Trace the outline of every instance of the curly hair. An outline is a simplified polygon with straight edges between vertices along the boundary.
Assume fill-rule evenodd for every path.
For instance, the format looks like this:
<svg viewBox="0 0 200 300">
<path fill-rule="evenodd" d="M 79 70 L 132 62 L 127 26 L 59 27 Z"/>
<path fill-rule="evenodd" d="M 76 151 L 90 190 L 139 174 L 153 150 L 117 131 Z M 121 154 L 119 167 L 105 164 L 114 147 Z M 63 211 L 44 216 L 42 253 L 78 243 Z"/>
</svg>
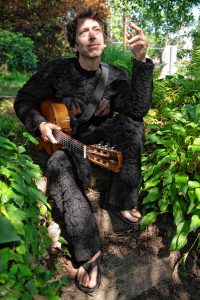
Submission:
<svg viewBox="0 0 200 300">
<path fill-rule="evenodd" d="M 95 9 L 91 7 L 87 8 L 82 8 L 76 15 L 72 21 L 71 21 L 66 25 L 67 29 L 68 37 L 68 41 L 70 45 L 72 48 L 75 47 L 76 41 L 76 33 L 78 22 L 81 19 L 87 18 L 92 19 L 98 22 L 102 28 L 103 30 L 104 38 L 106 41 L 107 37 L 107 26 L 105 16 L 104 17 L 103 13 L 99 12 Z"/>
</svg>

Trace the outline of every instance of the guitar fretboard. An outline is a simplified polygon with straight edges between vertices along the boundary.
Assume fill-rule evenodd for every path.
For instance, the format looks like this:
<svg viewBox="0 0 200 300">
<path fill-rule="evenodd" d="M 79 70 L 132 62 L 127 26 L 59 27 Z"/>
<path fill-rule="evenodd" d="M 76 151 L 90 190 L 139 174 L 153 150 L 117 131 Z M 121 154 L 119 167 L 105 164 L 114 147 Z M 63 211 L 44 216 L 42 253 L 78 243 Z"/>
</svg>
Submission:
<svg viewBox="0 0 200 300">
<path fill-rule="evenodd" d="M 76 140 L 67 135 L 61 131 L 57 130 L 53 130 L 53 134 L 58 143 L 62 144 L 65 147 L 69 150 L 73 151 L 82 156 L 85 158 L 87 157 L 87 146 Z"/>
</svg>

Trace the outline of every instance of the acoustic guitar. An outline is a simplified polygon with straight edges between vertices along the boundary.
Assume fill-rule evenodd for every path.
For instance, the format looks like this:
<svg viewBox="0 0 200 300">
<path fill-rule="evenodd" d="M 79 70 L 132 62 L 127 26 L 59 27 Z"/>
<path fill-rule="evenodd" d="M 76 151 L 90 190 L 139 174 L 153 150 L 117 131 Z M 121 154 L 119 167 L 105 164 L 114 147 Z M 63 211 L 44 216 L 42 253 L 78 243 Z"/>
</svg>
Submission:
<svg viewBox="0 0 200 300">
<path fill-rule="evenodd" d="M 52 130 L 53 134 L 58 143 L 59 144 L 53 144 L 49 142 L 44 141 L 41 136 L 38 139 L 39 143 L 36 148 L 39 150 L 45 149 L 51 155 L 54 151 L 63 146 L 69 150 L 74 152 L 80 155 L 91 162 L 102 167 L 111 171 L 117 172 L 121 169 L 122 163 L 122 153 L 110 147 L 102 146 L 101 144 L 93 145 L 85 145 L 71 137 L 70 119 L 67 107 L 63 104 L 59 103 L 55 103 L 55 100 L 51 99 L 45 99 L 41 104 L 39 108 L 40 112 L 45 118 L 49 122 L 57 125 L 61 127 L 61 130 Z"/>
</svg>

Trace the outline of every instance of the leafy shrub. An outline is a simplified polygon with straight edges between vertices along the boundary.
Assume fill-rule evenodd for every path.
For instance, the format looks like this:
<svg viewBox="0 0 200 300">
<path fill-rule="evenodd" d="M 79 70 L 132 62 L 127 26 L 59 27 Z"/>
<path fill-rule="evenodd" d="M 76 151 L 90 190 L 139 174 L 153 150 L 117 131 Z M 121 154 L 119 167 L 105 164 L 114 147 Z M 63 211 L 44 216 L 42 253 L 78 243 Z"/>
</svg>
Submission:
<svg viewBox="0 0 200 300">
<path fill-rule="evenodd" d="M 143 157 L 143 165 L 142 169 L 143 177 L 143 186 L 141 193 L 145 210 L 147 213 L 142 222 L 142 228 L 155 221 L 158 215 L 170 212 L 173 214 L 174 221 L 176 228 L 176 233 L 171 243 L 171 250 L 180 250 L 188 243 L 188 237 L 191 232 L 196 232 L 200 226 L 200 134 L 200 128 L 199 124 L 200 116 L 200 104 L 194 106 L 190 105 L 183 107 L 181 111 L 176 108 L 172 109 L 165 107 L 162 112 L 163 116 L 162 122 L 155 125 L 151 124 L 147 126 L 149 131 L 146 144 L 147 152 Z M 197 240 L 198 238 L 200 247 L 200 240 L 197 234 Z"/>
<path fill-rule="evenodd" d="M 6 64 L 8 67 L 10 71 L 32 71 L 36 68 L 37 58 L 35 54 L 33 52 L 34 44 L 33 46 L 33 42 L 30 38 L 24 37 L 21 33 L 17 33 L 6 31 L 8 30 L 1 30 L 0 33 L 0 56 L 1 64 Z"/>
</svg>

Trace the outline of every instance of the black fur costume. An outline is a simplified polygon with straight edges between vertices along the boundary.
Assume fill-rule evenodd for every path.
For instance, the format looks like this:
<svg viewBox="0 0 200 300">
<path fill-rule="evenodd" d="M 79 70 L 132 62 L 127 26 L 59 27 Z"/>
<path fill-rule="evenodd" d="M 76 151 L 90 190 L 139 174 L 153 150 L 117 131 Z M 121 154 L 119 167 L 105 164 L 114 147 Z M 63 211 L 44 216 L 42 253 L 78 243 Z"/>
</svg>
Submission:
<svg viewBox="0 0 200 300">
<path fill-rule="evenodd" d="M 143 119 L 151 105 L 153 63 L 148 58 L 146 62 L 133 61 L 132 79 L 128 78 L 126 72 L 111 65 L 106 89 L 94 115 L 90 121 L 81 126 L 75 137 L 86 144 L 93 144 L 104 141 L 116 146 L 123 154 L 123 167 L 119 173 L 107 172 L 108 178 L 107 191 L 102 206 L 106 209 L 121 211 L 132 208 L 137 205 L 137 195 L 140 182 L 141 156 L 144 135 L 143 128 Z M 65 228 L 74 249 L 75 258 L 79 262 L 87 260 L 93 256 L 100 248 L 99 234 L 94 217 L 85 195 L 84 191 L 88 186 L 88 182 L 92 174 L 92 167 L 89 162 L 76 154 L 66 150 L 58 150 L 53 153 L 48 162 L 47 171 L 49 193 L 54 200 L 61 217 L 65 224 Z M 45 120 L 38 112 L 38 107 L 43 99 L 52 98 L 67 105 L 72 120 L 79 118 L 90 100 L 101 73 L 101 67 L 96 71 L 87 71 L 81 68 L 76 58 L 73 59 L 58 59 L 48 63 L 44 68 L 32 76 L 30 80 L 19 90 L 14 105 L 16 113 L 27 129 L 35 136 L 39 135 L 38 125 Z"/>
</svg>

